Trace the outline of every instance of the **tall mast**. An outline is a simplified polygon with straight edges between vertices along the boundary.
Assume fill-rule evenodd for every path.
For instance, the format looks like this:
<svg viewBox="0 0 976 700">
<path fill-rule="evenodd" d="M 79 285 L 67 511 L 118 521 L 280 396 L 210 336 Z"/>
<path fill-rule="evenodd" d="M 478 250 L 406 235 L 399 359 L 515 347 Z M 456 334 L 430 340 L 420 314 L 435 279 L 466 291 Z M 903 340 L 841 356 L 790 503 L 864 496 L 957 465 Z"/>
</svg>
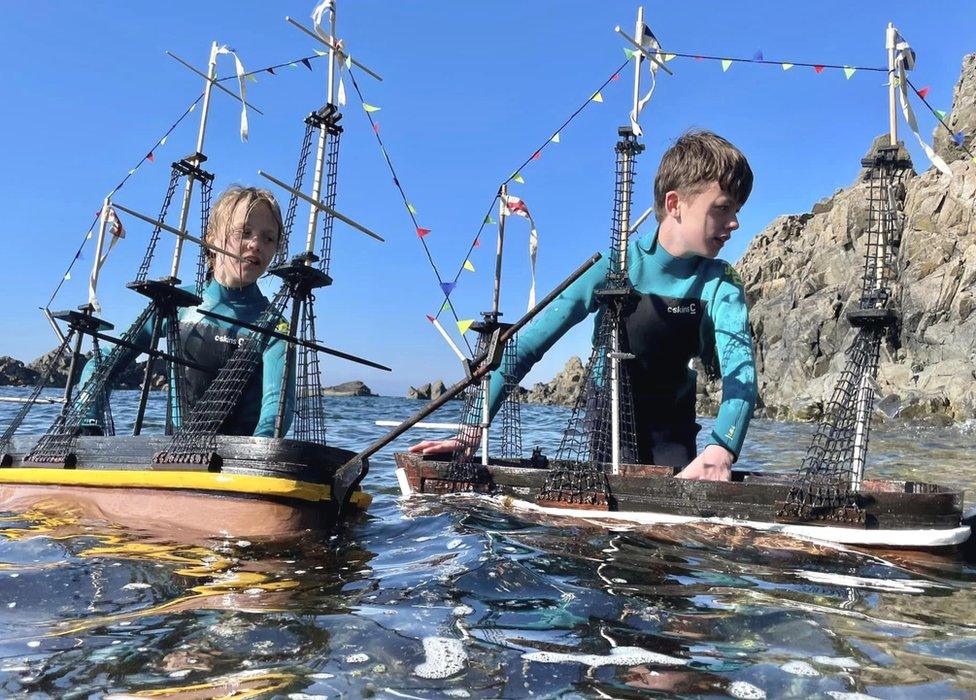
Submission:
<svg viewBox="0 0 976 700">
<path fill-rule="evenodd" d="M 895 54 L 898 34 L 893 24 L 889 22 L 886 31 L 886 44 L 888 63 L 888 96 L 889 118 L 889 145 L 897 146 L 896 92 Z"/>
</svg>

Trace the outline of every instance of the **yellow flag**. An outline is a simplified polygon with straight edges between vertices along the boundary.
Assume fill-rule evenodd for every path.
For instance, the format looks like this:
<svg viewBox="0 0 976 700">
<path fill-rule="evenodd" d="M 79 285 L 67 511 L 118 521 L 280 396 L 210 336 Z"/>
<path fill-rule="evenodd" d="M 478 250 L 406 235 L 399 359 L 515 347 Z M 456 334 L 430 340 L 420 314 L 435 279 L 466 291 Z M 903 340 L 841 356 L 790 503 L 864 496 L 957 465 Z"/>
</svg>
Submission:
<svg viewBox="0 0 976 700">
<path fill-rule="evenodd" d="M 520 184 L 524 184 L 525 182 L 524 178 L 522 177 L 520 173 L 517 172 L 513 174 L 511 179 L 515 182 L 519 183 Z"/>
<path fill-rule="evenodd" d="M 459 331 L 462 335 L 468 331 L 474 322 L 474 318 L 469 320 L 461 320 L 457 321 L 457 324 Z"/>
<path fill-rule="evenodd" d="M 844 70 L 845 77 L 849 80 L 853 76 L 856 71 L 854 67 L 845 66 L 843 70 Z"/>
<path fill-rule="evenodd" d="M 591 97 L 592 101 L 599 103 L 603 103 L 603 98 L 601 93 L 598 91 Z"/>
<path fill-rule="evenodd" d="M 363 102 L 363 107 L 366 112 L 371 113 L 375 112 L 380 111 L 381 107 L 374 106 Z"/>
<path fill-rule="evenodd" d="M 416 209 L 414 208 L 412 204 L 408 203 L 407 204 L 407 208 L 410 213 L 414 215 L 418 214 L 417 213 Z"/>
<path fill-rule="evenodd" d="M 328 55 L 328 52 L 316 49 L 315 48 L 315 53 L 319 56 L 324 56 Z"/>
<path fill-rule="evenodd" d="M 731 66 L 733 62 L 732 60 L 728 59 L 722 59 L 721 63 L 723 72 L 727 72 Z"/>
<path fill-rule="evenodd" d="M 667 54 L 664 54 L 663 59 L 666 63 L 676 58 L 676 54 L 669 53 L 665 53 Z"/>
<path fill-rule="evenodd" d="M 475 268 L 471 262 L 469 261 L 471 260 L 466 260 L 463 266 L 464 269 L 471 272 L 475 272 Z"/>
<path fill-rule="evenodd" d="M 795 65 L 791 63 L 782 63 L 781 65 L 783 70 L 786 71 L 790 69 Z"/>
</svg>

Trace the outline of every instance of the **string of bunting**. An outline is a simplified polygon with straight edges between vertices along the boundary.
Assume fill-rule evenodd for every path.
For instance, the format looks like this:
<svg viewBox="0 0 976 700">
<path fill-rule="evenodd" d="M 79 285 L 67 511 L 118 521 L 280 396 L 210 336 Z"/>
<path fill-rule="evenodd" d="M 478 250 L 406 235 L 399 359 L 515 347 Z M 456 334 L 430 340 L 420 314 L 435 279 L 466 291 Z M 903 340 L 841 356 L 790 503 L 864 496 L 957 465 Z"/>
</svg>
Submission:
<svg viewBox="0 0 976 700">
<path fill-rule="evenodd" d="M 165 145 L 169 136 L 189 114 L 193 112 L 203 97 L 203 92 L 194 101 L 151 147 L 134 167 L 130 169 L 127 173 L 111 191 L 107 197 L 112 198 L 138 170 L 146 162 L 155 163 L 155 151 Z M 310 55 L 245 72 L 216 78 L 216 83 L 241 78 L 257 83 L 256 75 L 260 73 L 267 73 L 273 76 L 276 75 L 275 70 L 286 67 L 297 68 L 303 64 L 309 71 L 313 70 L 311 61 L 328 55 L 328 52 L 316 51 L 314 55 Z M 76 262 L 82 259 L 83 250 L 89 240 L 93 238 L 94 229 L 99 216 L 97 211 L 79 246 L 57 284 L 44 308 L 48 310 L 66 281 L 71 280 L 71 272 Z"/>
<path fill-rule="evenodd" d="M 928 86 L 919 89 L 906 77 L 905 82 L 915 93 L 926 107 L 936 118 L 941 125 L 952 138 L 955 144 L 960 148 L 965 151 L 972 161 L 976 164 L 976 156 L 973 152 L 966 144 L 966 135 L 963 131 L 953 132 L 951 128 L 944 120 L 949 116 L 946 111 L 936 109 L 928 102 L 926 98 L 930 90 Z"/>
<path fill-rule="evenodd" d="M 723 72 L 727 72 L 733 64 L 740 63 L 770 65 L 780 66 L 784 72 L 797 67 L 810 67 L 819 75 L 827 69 L 837 69 L 842 70 L 848 80 L 858 71 L 888 73 L 887 68 L 848 65 L 844 64 L 814 63 L 795 61 L 791 62 L 766 60 L 761 50 L 757 50 L 751 59 L 738 57 L 737 58 L 667 51 L 661 51 L 660 55 L 664 62 L 668 62 L 676 58 L 688 58 L 698 61 L 713 61 L 721 64 Z M 628 59 L 632 59 L 637 52 L 631 48 L 623 47 Z"/>
</svg>

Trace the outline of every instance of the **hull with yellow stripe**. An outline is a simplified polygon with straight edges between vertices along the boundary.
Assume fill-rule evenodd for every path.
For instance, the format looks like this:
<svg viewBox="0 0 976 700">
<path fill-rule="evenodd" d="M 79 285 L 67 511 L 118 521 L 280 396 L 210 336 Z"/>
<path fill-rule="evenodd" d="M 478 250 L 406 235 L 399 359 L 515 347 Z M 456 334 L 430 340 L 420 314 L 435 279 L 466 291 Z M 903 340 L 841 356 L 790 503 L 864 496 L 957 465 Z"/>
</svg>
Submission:
<svg viewBox="0 0 976 700">
<path fill-rule="evenodd" d="M 332 480 L 335 470 L 353 456 L 352 451 L 296 440 L 230 436 L 217 436 L 214 451 L 217 457 L 209 466 L 181 464 L 158 465 L 152 462 L 153 455 L 169 446 L 170 438 L 163 436 L 78 437 L 75 441 L 72 465 L 27 463 L 24 459 L 38 439 L 30 436 L 15 439 L 0 468 L 0 510 L 20 512 L 29 508 L 80 508 L 88 515 L 140 528 L 192 534 L 243 537 L 282 537 L 308 530 L 334 527 L 338 511 L 333 497 Z M 352 511 L 365 510 L 371 498 L 359 490 L 352 495 Z"/>
</svg>

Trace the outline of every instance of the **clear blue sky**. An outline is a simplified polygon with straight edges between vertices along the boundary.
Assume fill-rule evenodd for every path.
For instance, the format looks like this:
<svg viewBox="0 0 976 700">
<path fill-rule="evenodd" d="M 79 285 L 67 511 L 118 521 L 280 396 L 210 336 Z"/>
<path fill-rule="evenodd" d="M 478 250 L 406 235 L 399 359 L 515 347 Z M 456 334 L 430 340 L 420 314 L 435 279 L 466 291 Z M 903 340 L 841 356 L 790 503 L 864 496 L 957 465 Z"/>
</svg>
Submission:
<svg viewBox="0 0 976 700">
<path fill-rule="evenodd" d="M 310 2 L 5 2 L 0 47 L 3 68 L 0 137 L 4 218 L 6 304 L 0 305 L 0 353 L 29 360 L 54 346 L 54 336 L 36 308 L 44 305 L 104 196 L 199 93 L 203 82 L 163 54 L 168 49 L 202 68 L 212 39 L 237 49 L 247 68 L 258 68 L 312 53 L 313 42 L 283 21 L 287 13 L 309 23 Z M 339 33 L 354 56 L 384 75 L 383 84 L 359 77 L 392 155 L 440 267 L 453 275 L 499 184 L 624 60 L 615 24 L 632 30 L 637 2 L 509 1 L 484 2 L 341 0 Z M 690 126 L 714 129 L 741 147 L 752 163 L 757 183 L 725 258 L 737 260 L 752 237 L 779 214 L 799 212 L 852 181 L 872 137 L 887 129 L 884 75 L 862 72 L 845 81 L 842 72 L 736 64 L 725 74 L 718 63 L 676 58 L 642 117 L 647 149 L 638 162 L 637 212 L 650 205 L 653 172 L 666 145 Z M 438 287 L 351 88 L 340 167 L 339 208 L 387 237 L 381 245 L 337 223 L 333 251 L 334 286 L 319 295 L 321 342 L 391 365 L 392 375 L 328 359 L 324 366 L 326 384 L 360 378 L 380 393 L 402 393 L 408 384 L 460 377 L 460 365 L 424 317 L 440 308 Z M 884 26 L 893 20 L 919 53 L 914 83 L 931 86 L 930 102 L 947 111 L 963 55 L 976 49 L 976 6 L 971 2 L 646 3 L 647 20 L 668 51 L 750 58 L 760 49 L 768 60 L 884 66 Z M 513 186 L 536 218 L 540 237 L 538 283 L 541 296 L 591 253 L 606 246 L 611 212 L 613 144 L 630 106 L 630 70 L 561 134 L 561 141 L 523 171 L 526 184 Z M 205 150 L 219 190 L 232 182 L 257 183 L 259 168 L 291 180 L 306 113 L 325 102 L 325 61 L 318 61 L 313 72 L 284 69 L 248 84 L 249 97 L 266 115 L 252 114 L 250 143 L 239 143 L 237 103 L 216 93 Z M 108 261 L 102 275 L 103 316 L 125 328 L 144 300 L 122 286 L 135 275 L 149 228 L 126 218 L 129 235 Z M 121 204 L 153 214 L 159 208 L 171 161 L 192 152 L 197 125 L 190 119 L 115 197 Z M 527 226 L 513 219 L 507 239 L 502 306 L 508 320 L 522 314 L 528 287 Z M 471 259 L 478 271 L 464 274 L 454 297 L 463 319 L 489 307 L 494 236 L 489 234 Z M 590 327 L 586 322 L 560 342 L 528 378 L 549 379 L 570 354 L 586 354 Z M 84 302 L 91 247 L 52 307 L 73 307 Z M 164 239 L 153 275 L 166 274 L 173 240 Z M 919 110 L 923 134 L 930 139 L 935 120 Z M 233 62 L 225 57 L 219 72 L 230 74 Z M 909 143 L 917 165 L 924 165 L 919 149 Z M 188 262 L 181 276 L 193 279 Z"/>
</svg>

